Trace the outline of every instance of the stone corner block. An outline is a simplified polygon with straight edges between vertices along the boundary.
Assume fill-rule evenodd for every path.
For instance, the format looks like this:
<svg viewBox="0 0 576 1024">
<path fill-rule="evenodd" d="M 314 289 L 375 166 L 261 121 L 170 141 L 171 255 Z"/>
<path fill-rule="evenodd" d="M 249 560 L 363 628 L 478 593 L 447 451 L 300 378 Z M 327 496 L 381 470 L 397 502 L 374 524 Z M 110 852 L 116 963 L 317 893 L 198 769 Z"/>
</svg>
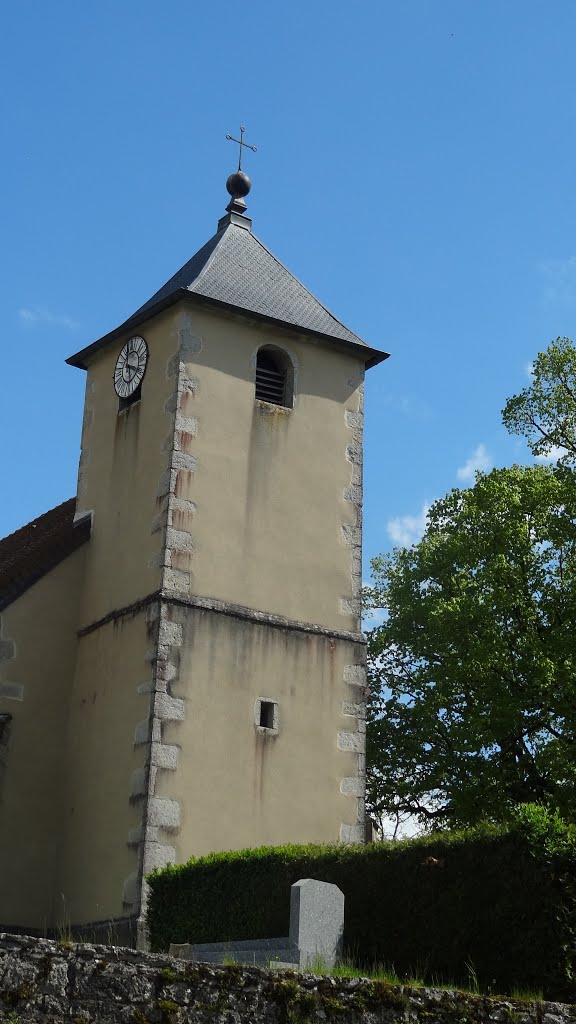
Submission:
<svg viewBox="0 0 576 1024">
<path fill-rule="evenodd" d="M 354 717 L 362 720 L 365 718 L 366 710 L 364 704 L 346 701 L 344 701 L 342 705 L 342 714 L 347 717 Z"/>
<path fill-rule="evenodd" d="M 346 449 L 346 457 L 349 462 L 353 464 L 360 465 L 362 464 L 362 445 L 355 443 L 350 443 Z"/>
<path fill-rule="evenodd" d="M 162 620 L 159 627 L 158 643 L 164 645 L 170 645 L 181 646 L 183 637 L 182 625 L 172 621 Z"/>
<path fill-rule="evenodd" d="M 157 742 L 153 742 L 151 752 L 151 762 L 155 767 L 171 770 L 177 769 L 177 763 L 179 751 L 178 747 L 174 745 L 164 744 Z"/>
<path fill-rule="evenodd" d="M 176 852 L 175 847 L 156 842 L 151 842 L 146 844 L 144 852 L 143 867 L 143 874 L 147 875 L 157 868 L 161 869 L 172 863 L 176 863 Z"/>
<path fill-rule="evenodd" d="M 166 543 L 167 547 L 177 552 L 193 552 L 193 547 L 192 536 L 189 531 L 175 529 L 169 526 L 166 531 Z"/>
<path fill-rule="evenodd" d="M 181 470 L 194 472 L 197 464 L 195 457 L 190 454 L 177 451 L 174 451 L 172 458 L 172 470 Z"/>
<path fill-rule="evenodd" d="M 148 823 L 152 826 L 157 826 L 166 830 L 175 831 L 180 828 L 180 806 L 179 801 L 154 797 L 150 801 L 149 806 Z"/>
<path fill-rule="evenodd" d="M 348 615 L 352 616 L 359 621 L 362 610 L 361 602 L 359 598 L 345 596 L 340 599 L 340 613 L 343 615 Z"/>
<path fill-rule="evenodd" d="M 185 703 L 183 699 L 179 698 L 174 698 L 164 692 L 160 692 L 156 694 L 155 713 L 156 717 L 162 721 L 182 721 L 185 717 Z"/>
<path fill-rule="evenodd" d="M 366 684 L 366 669 L 364 665 L 358 664 L 344 666 L 344 682 L 350 685 L 364 687 Z"/>
<path fill-rule="evenodd" d="M 342 778 L 340 784 L 340 791 L 342 795 L 358 798 L 364 798 L 365 794 L 365 781 L 363 777 L 357 776 L 348 777 Z"/>
<path fill-rule="evenodd" d="M 191 573 L 173 569 L 165 569 L 163 584 L 164 590 L 177 594 L 189 594 L 191 581 Z"/>
<path fill-rule="evenodd" d="M 365 842 L 365 830 L 363 825 L 350 825 L 343 823 L 340 826 L 340 842 L 348 844 Z"/>
<path fill-rule="evenodd" d="M 337 740 L 338 750 L 356 753 L 365 753 L 365 735 L 359 732 L 343 731 L 339 731 Z"/>
</svg>

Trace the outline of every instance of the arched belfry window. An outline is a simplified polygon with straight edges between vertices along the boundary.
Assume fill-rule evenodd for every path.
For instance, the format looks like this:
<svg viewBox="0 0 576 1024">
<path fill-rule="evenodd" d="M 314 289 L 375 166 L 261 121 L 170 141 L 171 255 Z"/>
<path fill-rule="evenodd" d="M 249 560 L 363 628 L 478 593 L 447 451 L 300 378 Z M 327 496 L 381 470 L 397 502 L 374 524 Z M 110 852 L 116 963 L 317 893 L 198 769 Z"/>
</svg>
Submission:
<svg viewBox="0 0 576 1024">
<path fill-rule="evenodd" d="M 292 407 L 293 403 L 294 380 L 293 363 L 286 352 L 273 346 L 265 346 L 257 350 L 255 396 L 259 400 L 285 407 Z"/>
</svg>

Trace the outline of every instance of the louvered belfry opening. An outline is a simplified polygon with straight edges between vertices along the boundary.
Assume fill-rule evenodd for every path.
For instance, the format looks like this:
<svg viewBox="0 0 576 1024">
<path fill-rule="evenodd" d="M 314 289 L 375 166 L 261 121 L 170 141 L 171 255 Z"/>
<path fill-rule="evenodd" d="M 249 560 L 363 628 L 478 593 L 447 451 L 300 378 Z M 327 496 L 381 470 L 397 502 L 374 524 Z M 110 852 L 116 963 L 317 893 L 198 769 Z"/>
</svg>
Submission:
<svg viewBox="0 0 576 1024">
<path fill-rule="evenodd" d="M 287 372 L 286 361 L 282 359 L 281 353 L 265 348 L 259 350 L 257 357 L 255 395 L 256 399 L 282 406 L 288 406 L 287 383 Z"/>
</svg>

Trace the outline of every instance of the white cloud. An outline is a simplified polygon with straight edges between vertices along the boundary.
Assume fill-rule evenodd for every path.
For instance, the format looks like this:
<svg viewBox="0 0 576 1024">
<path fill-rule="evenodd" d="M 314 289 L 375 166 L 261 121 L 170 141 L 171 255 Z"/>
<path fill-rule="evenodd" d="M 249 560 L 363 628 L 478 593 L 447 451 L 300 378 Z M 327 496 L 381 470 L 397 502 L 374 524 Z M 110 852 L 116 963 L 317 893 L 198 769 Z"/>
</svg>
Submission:
<svg viewBox="0 0 576 1024">
<path fill-rule="evenodd" d="M 417 396 L 406 394 L 400 394 L 389 392 L 383 392 L 379 395 L 381 404 L 389 408 L 394 412 L 404 416 L 425 419 L 429 418 L 430 412 L 430 406 Z"/>
<path fill-rule="evenodd" d="M 566 448 L 559 446 L 551 446 L 547 454 L 541 454 L 536 456 L 537 461 L 547 463 L 557 462 L 559 458 L 566 454 Z"/>
<path fill-rule="evenodd" d="M 531 361 L 525 365 L 524 370 L 527 377 L 532 378 L 534 374 L 534 363 Z"/>
<path fill-rule="evenodd" d="M 456 473 L 458 480 L 465 482 L 474 482 L 476 471 L 487 472 L 493 467 L 493 461 L 484 444 L 480 443 L 465 463 L 465 464 L 457 469 Z"/>
<path fill-rule="evenodd" d="M 572 305 L 576 297 L 576 256 L 571 256 L 564 259 L 557 259 L 549 260 L 540 265 L 540 270 L 545 280 L 544 298 L 547 302 L 557 304 Z"/>
<path fill-rule="evenodd" d="M 400 546 L 408 547 L 420 540 L 425 530 L 427 515 L 430 507 L 428 503 L 424 503 L 419 514 L 413 516 L 409 515 L 392 518 L 387 523 L 387 532 L 394 543 Z"/>
<path fill-rule="evenodd" d="M 69 329 L 77 329 L 81 324 L 67 315 L 54 314 L 46 310 L 42 310 L 25 308 L 18 309 L 18 315 L 21 321 L 29 325 L 36 324 L 52 324 Z"/>
</svg>

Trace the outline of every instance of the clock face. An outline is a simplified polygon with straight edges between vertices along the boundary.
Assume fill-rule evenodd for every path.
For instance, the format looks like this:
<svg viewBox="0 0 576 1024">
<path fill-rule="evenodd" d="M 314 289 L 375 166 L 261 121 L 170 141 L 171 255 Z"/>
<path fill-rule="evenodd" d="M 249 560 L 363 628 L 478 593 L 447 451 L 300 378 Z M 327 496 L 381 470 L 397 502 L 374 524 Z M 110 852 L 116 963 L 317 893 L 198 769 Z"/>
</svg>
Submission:
<svg viewBox="0 0 576 1024">
<path fill-rule="evenodd" d="M 141 336 L 135 336 L 128 340 L 121 350 L 117 360 L 114 375 L 114 385 L 116 392 L 120 398 L 125 399 L 131 396 L 141 383 L 145 372 L 148 355 L 148 349 L 146 341 Z"/>
</svg>

